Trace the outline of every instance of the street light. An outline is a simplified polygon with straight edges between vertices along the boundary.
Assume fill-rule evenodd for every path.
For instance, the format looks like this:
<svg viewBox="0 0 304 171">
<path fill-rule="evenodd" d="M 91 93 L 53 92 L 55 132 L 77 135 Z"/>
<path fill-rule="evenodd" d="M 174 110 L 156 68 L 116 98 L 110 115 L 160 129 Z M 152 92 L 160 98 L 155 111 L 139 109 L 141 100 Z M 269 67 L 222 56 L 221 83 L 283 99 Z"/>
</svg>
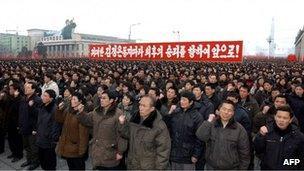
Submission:
<svg viewBox="0 0 304 171">
<path fill-rule="evenodd" d="M 180 41 L 180 31 L 173 31 L 173 34 L 177 34 L 178 41 Z"/>
<path fill-rule="evenodd" d="M 135 24 L 131 24 L 129 28 L 129 37 L 128 38 L 130 42 L 131 39 L 132 27 L 136 26 L 141 24 L 142 23 L 137 23 Z"/>
</svg>

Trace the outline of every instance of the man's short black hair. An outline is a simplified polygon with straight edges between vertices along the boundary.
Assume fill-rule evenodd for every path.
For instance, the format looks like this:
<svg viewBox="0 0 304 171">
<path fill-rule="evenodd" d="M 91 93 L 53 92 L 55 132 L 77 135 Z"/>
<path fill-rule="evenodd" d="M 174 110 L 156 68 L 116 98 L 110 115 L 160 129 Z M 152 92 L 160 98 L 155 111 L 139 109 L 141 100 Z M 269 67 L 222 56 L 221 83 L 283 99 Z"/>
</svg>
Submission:
<svg viewBox="0 0 304 171">
<path fill-rule="evenodd" d="M 32 89 L 36 91 L 39 87 L 38 86 L 35 82 L 31 81 L 27 82 L 27 84 L 30 84 Z"/>
<path fill-rule="evenodd" d="M 218 109 L 220 109 L 223 105 L 224 103 L 229 104 L 233 106 L 233 110 L 235 110 L 235 104 L 230 100 L 223 100 L 221 104 L 219 105 Z"/>
<path fill-rule="evenodd" d="M 246 89 L 249 93 L 250 91 L 250 87 L 247 85 L 245 84 L 240 87 L 241 88 Z"/>
<path fill-rule="evenodd" d="M 50 72 L 48 72 L 44 74 L 44 76 L 51 79 L 52 81 L 53 79 L 53 74 Z"/>
<path fill-rule="evenodd" d="M 287 99 L 286 95 L 280 94 L 278 95 L 273 99 L 276 100 L 278 98 L 284 98 L 286 101 L 287 103 Z"/>
<path fill-rule="evenodd" d="M 188 83 L 193 86 L 195 85 L 194 81 L 193 80 L 190 80 L 186 81 L 185 85 Z"/>
<path fill-rule="evenodd" d="M 303 89 L 304 89 L 304 84 L 297 84 L 295 87 L 295 88 L 300 87 Z"/>
<path fill-rule="evenodd" d="M 160 96 L 160 90 L 157 88 L 150 88 L 149 91 L 151 90 L 155 91 L 156 96 Z"/>
<path fill-rule="evenodd" d="M 216 88 L 215 84 L 209 83 L 208 82 L 205 86 L 206 89 L 206 87 L 210 87 L 210 88 L 215 90 Z"/>
<path fill-rule="evenodd" d="M 238 93 L 234 92 L 229 92 L 226 97 L 229 98 L 227 97 L 232 97 L 237 99 L 238 101 L 240 99 L 240 95 Z"/>
<path fill-rule="evenodd" d="M 203 91 L 203 87 L 201 85 L 197 84 L 195 85 L 194 85 L 193 89 L 195 88 L 199 88 L 202 92 Z"/>
<path fill-rule="evenodd" d="M 185 91 L 181 92 L 180 96 L 183 97 L 187 98 L 189 101 L 195 101 L 195 96 L 192 92 L 188 91 Z"/>
<path fill-rule="evenodd" d="M 288 112 L 290 116 L 291 119 L 294 115 L 294 114 L 290 106 L 288 105 L 283 105 L 285 106 L 278 107 L 276 111 L 277 111 L 276 113 L 276 115 L 278 111 L 281 111 Z"/>
</svg>

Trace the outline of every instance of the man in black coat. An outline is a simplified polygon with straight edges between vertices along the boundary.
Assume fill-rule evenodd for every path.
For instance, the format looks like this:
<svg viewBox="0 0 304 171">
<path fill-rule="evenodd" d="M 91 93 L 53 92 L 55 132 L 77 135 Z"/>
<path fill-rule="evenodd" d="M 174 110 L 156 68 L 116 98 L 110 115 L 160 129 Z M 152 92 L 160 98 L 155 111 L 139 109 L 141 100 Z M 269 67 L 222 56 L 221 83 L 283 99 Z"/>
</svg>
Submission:
<svg viewBox="0 0 304 171">
<path fill-rule="evenodd" d="M 205 86 L 205 95 L 204 93 L 203 98 L 206 99 L 206 98 L 210 100 L 214 106 L 214 109 L 217 109 L 221 102 L 221 101 L 216 92 L 216 86 L 215 88 L 214 84 L 208 83 Z"/>
<path fill-rule="evenodd" d="M 288 98 L 288 103 L 289 103 L 291 107 L 294 112 L 295 116 L 297 119 L 299 123 L 300 129 L 301 132 L 304 133 L 304 94 L 303 96 L 304 89 L 304 85 L 297 84 L 295 88 L 295 92 L 291 94 Z"/>
<path fill-rule="evenodd" d="M 290 107 L 286 105 L 277 109 L 275 116 L 275 120 L 273 123 L 263 127 L 260 129 L 260 133 L 255 138 L 254 142 L 256 154 L 261 157 L 261 170 L 293 170 L 295 169 L 300 170 L 304 170 L 304 136 L 294 124 L 291 124 L 294 116 L 292 112 Z M 290 164 L 291 159 L 300 161 L 296 164 Z"/>
<path fill-rule="evenodd" d="M 8 104 L 7 119 L 7 123 L 8 139 L 9 147 L 12 153 L 13 154 L 7 158 L 13 158 L 12 162 L 16 162 L 23 158 L 23 152 L 22 137 L 20 133 L 19 132 L 18 120 L 19 116 L 19 108 L 20 102 L 22 98 L 21 93 L 22 93 L 21 88 L 18 83 L 14 83 L 9 86 L 9 99 Z"/>
<path fill-rule="evenodd" d="M 37 130 L 33 131 L 32 134 L 36 136 L 36 144 L 38 147 L 38 155 L 41 167 L 44 170 L 56 170 L 56 159 L 57 157 L 55 152 L 56 142 L 58 141 L 60 134 L 60 128 L 59 124 L 55 121 L 54 116 L 54 114 L 56 110 L 56 106 L 55 102 L 56 94 L 54 90 L 48 89 L 42 95 L 42 100 L 43 104 L 40 108 L 38 114 L 37 126 Z"/>
<path fill-rule="evenodd" d="M 168 115 L 165 116 L 164 119 L 170 131 L 171 143 L 172 144 L 170 158 L 171 166 L 173 170 L 195 170 L 195 165 L 201 155 L 202 149 L 202 142 L 196 137 L 195 133 L 200 124 L 202 123 L 203 119 L 201 115 L 198 110 L 194 104 L 195 98 L 192 92 L 185 91 L 181 93 L 180 106 L 174 110 L 170 110 Z"/>
<path fill-rule="evenodd" d="M 22 163 L 21 167 L 25 167 L 29 165 L 29 170 L 33 170 L 39 167 L 38 152 L 38 148 L 36 145 L 36 137 L 31 133 L 36 129 L 38 114 L 38 110 L 41 105 L 42 105 L 42 101 L 40 97 L 36 94 L 36 92 L 38 88 L 37 84 L 33 82 L 27 82 L 29 83 L 25 83 L 24 87 L 25 91 L 25 97 L 21 100 L 19 110 L 19 121 L 20 133 L 22 134 L 23 138 L 23 145 L 25 149 L 26 153 L 26 162 Z"/>
<path fill-rule="evenodd" d="M 209 116 L 209 114 L 211 114 L 215 112 L 215 109 L 213 103 L 207 98 L 203 98 L 203 88 L 201 86 L 197 85 L 195 85 L 192 91 L 195 96 L 195 102 L 199 103 L 200 107 L 199 112 L 203 117 L 204 120 L 207 120 Z"/>
</svg>

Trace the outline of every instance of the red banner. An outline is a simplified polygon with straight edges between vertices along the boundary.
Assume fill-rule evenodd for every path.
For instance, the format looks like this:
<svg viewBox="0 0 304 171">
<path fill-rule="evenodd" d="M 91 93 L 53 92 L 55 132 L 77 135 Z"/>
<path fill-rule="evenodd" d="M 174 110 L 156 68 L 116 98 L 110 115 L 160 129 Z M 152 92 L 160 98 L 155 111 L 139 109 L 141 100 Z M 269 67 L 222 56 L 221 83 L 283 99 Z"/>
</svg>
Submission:
<svg viewBox="0 0 304 171">
<path fill-rule="evenodd" d="M 89 56 L 91 59 L 104 60 L 132 60 L 147 61 L 151 60 L 156 61 L 190 61 L 213 62 L 242 62 L 243 58 L 243 41 L 215 41 L 213 42 L 182 42 L 160 43 L 148 43 L 106 44 L 91 44 L 89 47 Z"/>
</svg>

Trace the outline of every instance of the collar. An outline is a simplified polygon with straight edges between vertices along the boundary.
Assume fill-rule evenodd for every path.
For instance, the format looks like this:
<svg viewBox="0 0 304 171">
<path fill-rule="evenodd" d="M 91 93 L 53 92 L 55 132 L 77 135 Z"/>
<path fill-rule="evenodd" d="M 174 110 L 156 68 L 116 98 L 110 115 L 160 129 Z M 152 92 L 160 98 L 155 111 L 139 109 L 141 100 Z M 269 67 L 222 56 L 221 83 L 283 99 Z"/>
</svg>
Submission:
<svg viewBox="0 0 304 171">
<path fill-rule="evenodd" d="M 230 129 L 236 129 L 237 127 L 237 125 L 234 119 L 234 117 L 232 117 L 229 121 L 225 128 Z M 220 118 L 218 119 L 217 119 L 215 123 L 215 127 L 222 128 L 223 128 L 223 125 Z"/>
<path fill-rule="evenodd" d="M 157 117 L 157 112 L 155 109 L 146 119 L 141 122 L 141 118 L 139 112 L 138 112 L 131 118 L 130 122 L 131 122 L 142 125 L 144 126 L 152 129 L 153 128 L 153 124 Z"/>
</svg>

